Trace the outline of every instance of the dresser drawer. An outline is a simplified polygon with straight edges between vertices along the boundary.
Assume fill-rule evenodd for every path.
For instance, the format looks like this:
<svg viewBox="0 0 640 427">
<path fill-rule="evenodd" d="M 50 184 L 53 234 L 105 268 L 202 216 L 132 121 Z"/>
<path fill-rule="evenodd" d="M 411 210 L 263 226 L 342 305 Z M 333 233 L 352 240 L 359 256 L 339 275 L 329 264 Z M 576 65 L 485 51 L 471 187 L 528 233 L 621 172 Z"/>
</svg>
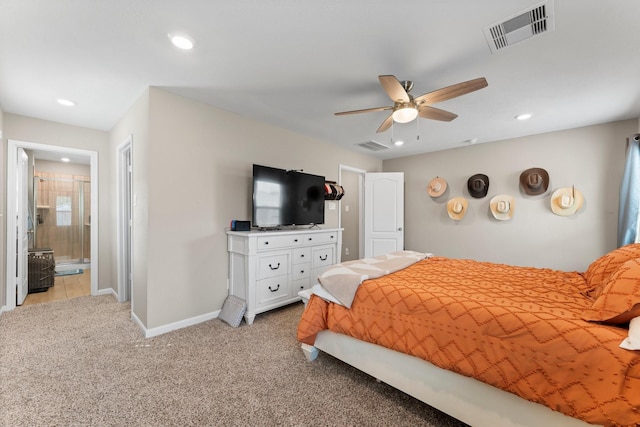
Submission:
<svg viewBox="0 0 640 427">
<path fill-rule="evenodd" d="M 302 243 L 306 245 L 314 245 L 332 243 L 336 243 L 338 239 L 337 238 L 337 232 L 323 232 L 321 233 L 312 233 L 305 235 L 301 235 Z"/>
<path fill-rule="evenodd" d="M 294 280 L 298 280 L 303 278 L 307 278 L 310 276 L 311 270 L 311 263 L 305 263 L 303 264 L 297 264 L 292 266 L 292 279 Z"/>
<path fill-rule="evenodd" d="M 262 279 L 287 274 L 289 271 L 289 252 L 280 252 L 280 253 L 261 256 L 258 259 L 258 265 L 257 278 Z"/>
<path fill-rule="evenodd" d="M 325 245 L 317 248 L 313 248 L 312 257 L 312 266 L 314 269 L 316 268 L 333 265 L 335 262 L 335 246 L 331 245 Z"/>
<path fill-rule="evenodd" d="M 281 248 L 301 246 L 304 241 L 303 236 L 299 235 L 282 235 L 280 236 L 261 236 L 257 238 L 257 251 L 263 251 L 276 249 Z"/>
<path fill-rule="evenodd" d="M 292 282 L 293 293 L 295 296 L 299 292 L 306 289 L 310 289 L 311 287 L 311 283 L 310 278 L 306 278 L 304 279 L 296 280 Z"/>
<path fill-rule="evenodd" d="M 311 262 L 311 258 L 312 248 L 310 247 L 304 247 L 302 248 L 297 248 L 292 251 L 292 264 L 307 263 Z"/>
<path fill-rule="evenodd" d="M 258 305 L 272 303 L 280 299 L 286 299 L 290 296 L 288 276 L 284 275 L 260 280 L 256 282 L 256 296 Z"/>
</svg>

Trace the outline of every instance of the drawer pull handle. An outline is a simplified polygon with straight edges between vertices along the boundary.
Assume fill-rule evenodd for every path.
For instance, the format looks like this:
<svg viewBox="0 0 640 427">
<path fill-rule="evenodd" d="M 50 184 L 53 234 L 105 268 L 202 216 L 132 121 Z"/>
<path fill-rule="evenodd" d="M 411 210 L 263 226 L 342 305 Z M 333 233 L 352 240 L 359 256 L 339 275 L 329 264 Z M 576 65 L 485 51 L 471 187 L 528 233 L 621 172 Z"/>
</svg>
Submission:
<svg viewBox="0 0 640 427">
<path fill-rule="evenodd" d="M 274 267 L 270 264 L 269 263 L 269 267 L 271 270 L 275 270 L 279 269 L 280 265 L 280 263 L 279 263 Z"/>
<path fill-rule="evenodd" d="M 307 239 L 310 241 L 312 241 L 312 238 L 310 237 Z"/>
<path fill-rule="evenodd" d="M 294 243 L 297 243 L 298 241 L 298 239 L 294 239 Z"/>
<path fill-rule="evenodd" d="M 306 255 L 302 254 L 300 256 L 301 258 L 305 258 L 303 257 Z"/>
<path fill-rule="evenodd" d="M 280 286 L 280 285 L 279 283 L 275 289 L 270 288 L 272 287 L 270 285 L 268 288 L 271 292 L 275 292 L 279 290 Z"/>
<path fill-rule="evenodd" d="M 267 245 L 270 243 L 267 241 L 265 241 L 264 244 Z"/>
<path fill-rule="evenodd" d="M 304 270 L 300 270 L 300 272 L 302 275 L 305 271 Z"/>
<path fill-rule="evenodd" d="M 322 261 L 326 261 L 328 259 L 328 255 L 325 255 L 323 259 L 323 256 L 319 256 L 319 259 Z"/>
</svg>

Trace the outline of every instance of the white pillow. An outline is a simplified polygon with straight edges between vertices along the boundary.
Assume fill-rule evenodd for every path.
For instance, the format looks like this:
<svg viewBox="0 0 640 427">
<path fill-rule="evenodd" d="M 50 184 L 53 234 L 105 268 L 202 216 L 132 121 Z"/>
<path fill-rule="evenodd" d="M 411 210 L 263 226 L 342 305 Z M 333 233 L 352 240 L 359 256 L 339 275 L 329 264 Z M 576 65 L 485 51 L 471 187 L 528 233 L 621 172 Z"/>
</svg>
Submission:
<svg viewBox="0 0 640 427">
<path fill-rule="evenodd" d="M 628 337 L 624 339 L 620 345 L 620 347 L 629 350 L 640 350 L 640 317 L 636 317 L 630 320 Z"/>
</svg>

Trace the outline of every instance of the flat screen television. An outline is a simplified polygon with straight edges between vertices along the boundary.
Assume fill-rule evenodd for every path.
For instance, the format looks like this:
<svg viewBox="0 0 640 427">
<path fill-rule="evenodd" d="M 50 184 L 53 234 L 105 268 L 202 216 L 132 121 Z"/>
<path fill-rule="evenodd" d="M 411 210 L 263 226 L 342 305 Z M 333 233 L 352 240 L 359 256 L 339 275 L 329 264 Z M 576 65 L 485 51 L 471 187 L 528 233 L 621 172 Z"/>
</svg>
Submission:
<svg viewBox="0 0 640 427">
<path fill-rule="evenodd" d="M 254 227 L 263 228 L 276 228 L 282 226 L 324 224 L 324 209 L 325 177 L 291 170 L 286 170 L 253 164 L 253 173 L 252 223 Z"/>
</svg>

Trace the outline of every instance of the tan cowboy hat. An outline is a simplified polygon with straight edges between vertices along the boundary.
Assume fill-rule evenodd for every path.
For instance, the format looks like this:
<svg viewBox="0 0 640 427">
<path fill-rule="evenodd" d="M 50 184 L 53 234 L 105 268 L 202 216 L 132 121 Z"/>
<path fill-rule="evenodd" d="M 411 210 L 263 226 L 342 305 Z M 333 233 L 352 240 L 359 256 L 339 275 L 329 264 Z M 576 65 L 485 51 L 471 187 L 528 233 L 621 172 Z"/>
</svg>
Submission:
<svg viewBox="0 0 640 427">
<path fill-rule="evenodd" d="M 520 176 L 520 187 L 527 195 L 538 195 L 543 194 L 547 191 L 549 183 L 549 175 L 547 171 L 541 168 L 531 168 L 522 172 Z"/>
<path fill-rule="evenodd" d="M 467 210 L 468 206 L 468 201 L 463 197 L 456 197 L 451 199 L 447 203 L 447 211 L 450 218 L 457 221 L 461 220 L 464 216 Z"/>
<path fill-rule="evenodd" d="M 584 205 L 584 198 L 581 192 L 573 187 L 564 187 L 556 190 L 552 195 L 550 203 L 553 213 L 562 216 L 569 216 L 575 214 Z"/>
<path fill-rule="evenodd" d="M 447 183 L 445 179 L 438 177 L 432 179 L 429 183 L 427 187 L 427 193 L 432 197 L 438 197 L 446 191 L 447 187 Z"/>
<path fill-rule="evenodd" d="M 493 215 L 497 220 L 506 220 L 511 219 L 514 211 L 515 205 L 515 201 L 513 197 L 505 194 L 501 194 L 493 197 L 490 202 L 490 208 Z"/>
</svg>

